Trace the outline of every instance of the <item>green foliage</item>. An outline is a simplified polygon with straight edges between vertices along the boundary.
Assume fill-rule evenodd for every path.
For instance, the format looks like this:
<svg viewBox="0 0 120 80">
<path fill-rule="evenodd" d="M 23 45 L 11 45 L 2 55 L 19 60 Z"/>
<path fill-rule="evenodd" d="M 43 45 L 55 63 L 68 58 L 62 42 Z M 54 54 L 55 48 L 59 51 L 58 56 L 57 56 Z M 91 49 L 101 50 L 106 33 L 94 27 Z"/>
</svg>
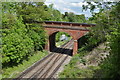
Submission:
<svg viewBox="0 0 120 80">
<path fill-rule="evenodd" d="M 92 78 L 93 74 L 93 71 L 91 70 L 83 69 L 73 68 L 75 67 L 71 68 L 67 67 L 69 68 L 65 68 L 67 69 L 64 71 L 65 72 L 60 74 L 60 78 Z"/>
<path fill-rule="evenodd" d="M 17 10 L 15 10 L 21 7 L 20 4 L 25 6 L 29 6 L 30 5 L 19 3 L 9 3 L 5 2 L 7 3 L 2 3 L 2 15 L 3 13 L 2 20 L 2 27 L 3 27 L 1 31 L 2 31 L 2 47 L 1 51 L 2 49 L 1 55 L 2 53 L 2 60 L 3 68 L 10 66 L 16 65 L 23 61 L 24 59 L 28 59 L 29 56 L 33 55 L 33 52 L 39 50 L 43 50 L 43 48 L 45 44 L 45 40 L 46 36 L 45 33 L 44 28 L 41 27 L 41 25 L 35 24 L 27 24 L 25 21 L 24 23 L 25 19 L 23 16 L 24 15 L 19 15 Z M 29 17 L 34 19 L 33 17 L 29 15 Z M 27 10 L 26 13 L 28 12 L 29 13 Z M 16 13 L 17 11 L 17 15 Z"/>
<path fill-rule="evenodd" d="M 85 19 L 85 15 L 84 14 L 80 15 L 75 15 L 75 14 L 71 12 L 67 13 L 69 12 L 65 12 L 65 15 L 63 16 L 63 20 L 70 22 L 75 22 L 86 23 L 88 21 Z"/>
<path fill-rule="evenodd" d="M 1 51 L 2 56 L 2 60 L 3 68 L 5 68 L 11 66 L 17 65 L 23 61 L 24 59 L 28 60 L 30 56 L 34 55 L 34 52 L 39 50 L 43 50 L 43 48 L 45 44 L 46 37 L 44 29 L 40 24 L 35 23 L 33 22 L 42 21 L 62 21 L 78 22 L 82 23 L 86 22 L 85 16 L 83 15 L 75 15 L 74 13 L 62 14 L 61 15 L 60 11 L 53 9 L 52 5 L 51 4 L 48 8 L 43 2 L 6 2 L 2 2 L 2 29 L 0 29 L 1 32 L 2 30 L 2 49 L 1 47 L 2 53 Z M 61 33 L 56 34 L 56 41 L 60 41 L 59 40 L 60 35 L 64 33 L 65 34 L 68 36 L 70 36 L 62 31 Z M 84 62 L 84 61 L 85 60 L 81 61 Z"/>
<path fill-rule="evenodd" d="M 36 21 L 40 21 L 49 19 L 50 15 L 51 14 L 47 13 L 46 9 L 47 10 L 46 4 L 45 6 L 43 2 L 36 3 L 38 2 L 24 2 L 26 3 L 22 2 L 22 3 L 18 3 L 19 6 L 17 8 L 17 13 L 18 15 L 22 15 L 23 19 L 25 23 L 28 22 Z"/>
<path fill-rule="evenodd" d="M 2 78 L 15 78 L 19 76 L 22 71 L 23 71 L 32 65 L 36 62 L 41 59 L 47 55 L 48 55 L 48 52 L 46 51 L 38 51 L 34 53 L 32 57 L 31 55 L 29 58 L 30 59 L 26 61 L 25 59 L 23 62 L 23 64 L 20 64 L 16 66 L 5 68 L 7 69 L 3 68 L 2 71 Z"/>
<path fill-rule="evenodd" d="M 70 35 L 65 32 L 58 32 L 56 35 L 56 42 L 59 42 L 60 40 L 61 35 L 65 34 L 67 37 L 72 37 Z"/>
<path fill-rule="evenodd" d="M 34 21 L 44 21 L 46 20 L 63 21 L 80 22 L 85 21 L 85 16 L 83 15 L 76 15 L 73 13 L 68 13 L 68 15 L 61 14 L 60 11 L 53 9 L 52 4 L 48 7 L 42 2 L 24 2 L 20 3 L 14 2 L 3 2 L 2 5 L 2 31 L 1 29 L 2 33 L 2 55 L 3 59 L 2 63 L 5 64 L 10 63 L 17 64 L 15 63 L 20 63 L 22 60 L 31 55 L 33 55 L 33 52 L 38 50 L 42 50 L 45 44 L 46 37 L 44 29 L 41 25 L 36 23 L 34 25 Z M 59 41 L 60 35 L 64 33 L 65 35 L 70 36 L 62 31 L 61 33 L 57 34 L 56 41 Z M 65 16 L 66 18 L 63 17 Z"/>
<path fill-rule="evenodd" d="M 64 71 L 59 74 L 59 77 L 62 78 L 94 78 L 94 75 L 97 71 L 98 70 L 101 68 L 98 66 L 90 66 L 86 68 L 81 68 L 77 67 L 77 62 L 85 64 L 86 61 L 83 59 L 81 58 L 83 57 L 78 54 L 74 56 L 73 57 L 69 64 L 65 66 L 65 67 Z"/>
<path fill-rule="evenodd" d="M 63 45 L 72 39 L 71 37 L 68 37 L 68 40 L 65 40 L 56 42 L 56 46 L 59 47 Z"/>
<path fill-rule="evenodd" d="M 117 80 L 119 79 L 120 73 L 119 67 L 120 65 L 120 59 L 119 61 L 120 53 L 119 55 L 120 51 L 120 48 L 119 43 L 120 45 L 119 41 L 120 43 L 119 39 L 120 41 L 120 25 L 119 27 L 120 23 L 120 15 L 119 17 L 120 9 L 120 2 L 112 3 L 107 2 L 103 4 L 102 4 L 98 2 L 99 3 L 95 3 L 98 5 L 96 6 L 100 8 L 100 12 L 98 13 L 94 13 L 93 19 L 96 23 L 97 25 L 95 29 L 91 29 L 93 30 L 92 33 L 93 34 L 95 35 L 93 36 L 97 36 L 99 37 L 95 40 L 102 40 L 106 39 L 107 42 L 109 42 L 110 50 L 110 54 L 106 60 L 101 64 L 101 68 L 103 72 L 102 74 L 104 74 L 100 77 L 109 78 L 113 78 Z M 104 4 L 104 8 L 102 7 Z M 92 7 L 92 6 L 88 6 L 91 7 Z M 91 3 L 89 4 L 91 5 Z M 94 5 L 93 3 L 92 5 Z M 114 6 L 111 6 L 112 5 Z"/>
<path fill-rule="evenodd" d="M 49 20 L 56 21 L 62 21 L 63 19 L 62 18 L 62 14 L 60 13 L 61 12 L 53 8 L 53 4 L 50 4 L 49 7 L 48 12 L 51 16 Z"/>
<path fill-rule="evenodd" d="M 120 30 L 119 32 L 120 28 L 120 19 L 119 21 L 120 17 L 119 15 L 116 15 L 120 12 L 120 8 L 118 7 L 120 7 L 120 3 L 118 3 L 113 9 L 110 13 L 110 23 L 113 25 L 110 26 L 110 30 L 112 30 L 108 36 L 107 34 L 107 40 L 111 43 L 109 45 L 111 50 L 110 51 L 110 56 L 108 58 L 101 66 L 103 70 L 105 75 L 102 76 L 107 77 L 108 77 L 116 79 L 119 79 L 120 73 L 119 67 L 120 65 L 120 59 L 119 61 L 120 53 L 119 55 L 120 51 L 120 45 L 119 47 L 120 41 Z M 114 19 L 114 23 L 113 21 Z"/>
<path fill-rule="evenodd" d="M 27 26 L 29 29 L 27 33 L 27 34 L 33 41 L 34 45 L 34 49 L 35 51 L 40 50 L 42 50 L 44 45 L 45 45 L 45 43 L 46 35 L 43 27 L 37 24 L 28 24 Z"/>
<path fill-rule="evenodd" d="M 15 64 L 15 62 L 19 63 L 22 58 L 23 60 L 23 58 L 31 53 L 33 46 L 33 41 L 28 37 L 24 35 L 24 37 L 19 35 L 20 34 L 14 33 L 12 33 L 3 38 L 3 48 L 2 46 L 3 50 L 3 56 L 2 54 L 3 58 L 2 60 L 3 64 L 5 62 L 14 62 Z"/>
<path fill-rule="evenodd" d="M 33 43 L 32 39 L 27 36 L 26 37 L 26 32 L 27 30 L 25 29 L 25 25 L 22 23 L 20 19 L 18 19 L 13 23 L 11 23 L 12 27 L 11 29 L 3 29 L 2 38 L 2 58 L 3 56 L 2 61 L 2 63 L 6 63 L 5 64 L 10 62 L 13 63 L 18 63 L 27 56 L 33 51 Z M 3 20 L 4 22 L 4 17 Z M 3 65 L 4 67 L 4 64 Z"/>
<path fill-rule="evenodd" d="M 29 3 L 25 2 L 27 3 L 18 3 L 18 5 L 21 5 L 17 7 L 17 12 L 18 16 L 22 16 L 23 20 L 23 21 L 26 25 L 27 30 L 28 28 L 27 35 L 27 36 L 31 38 L 33 41 L 34 45 L 34 49 L 35 51 L 40 50 L 42 50 L 45 44 L 45 39 L 46 37 L 44 29 L 41 25 L 36 23 L 35 25 L 34 21 L 41 21 L 50 19 L 50 14 L 48 14 L 49 9 L 46 5 L 45 6 L 43 2 L 36 3 L 36 2 Z"/>
<path fill-rule="evenodd" d="M 88 4 L 86 5 L 81 6 L 83 7 L 83 10 L 87 10 L 88 8 L 93 14 L 96 8 L 99 9 L 100 12 L 103 11 L 113 8 L 111 6 L 115 5 L 117 3 L 113 1 L 114 2 L 105 2 L 102 0 L 99 2 L 96 0 L 95 0 L 91 2 L 87 0 L 83 0 Z"/>
<path fill-rule="evenodd" d="M 90 2 L 86 2 L 89 4 L 83 7 L 84 10 L 90 9 L 94 16 L 88 19 L 93 21 L 92 22 L 96 23 L 96 27 L 92 28 L 91 27 L 91 32 L 89 34 L 88 38 L 82 39 L 86 41 L 86 43 L 82 44 L 78 52 L 80 52 L 81 53 L 73 57 L 69 64 L 65 67 L 65 69 L 60 75 L 61 78 L 67 78 L 65 77 L 72 78 L 111 78 L 115 80 L 119 80 L 120 78 L 120 68 L 119 70 L 120 62 L 120 58 L 119 60 L 120 54 L 120 45 L 119 47 L 120 41 L 120 14 L 119 16 L 120 10 L 120 2 L 116 3 L 108 2 L 104 3 L 98 2 L 94 2 L 94 4 Z M 99 68 L 95 67 L 89 67 L 85 69 L 79 69 L 77 66 L 76 68 L 77 63 L 76 65 L 77 62 L 85 63 L 85 61 L 80 58 L 86 54 L 86 52 L 85 51 L 89 49 L 93 48 L 99 44 L 101 42 L 102 42 L 105 41 L 109 42 L 110 52 L 110 54 L 106 60 L 101 64 Z M 93 12 L 95 8 L 99 8 L 100 10 L 100 12 L 99 13 L 95 13 Z M 101 69 L 100 74 L 94 73 L 96 72 L 100 70 L 98 69 Z M 68 13 L 65 14 L 68 15 Z M 82 41 L 81 39 L 80 41 Z"/>
<path fill-rule="evenodd" d="M 95 33 L 90 32 L 89 33 L 79 39 L 78 42 L 79 45 L 78 48 L 79 46 L 78 53 L 81 53 L 79 55 L 83 56 L 81 55 L 87 55 L 85 54 L 84 53 L 91 51 L 93 50 L 91 49 L 93 49 L 100 44 L 103 40 L 99 39 L 100 38 L 93 35 Z M 82 53 L 83 53 L 83 54 L 82 54 Z"/>
</svg>

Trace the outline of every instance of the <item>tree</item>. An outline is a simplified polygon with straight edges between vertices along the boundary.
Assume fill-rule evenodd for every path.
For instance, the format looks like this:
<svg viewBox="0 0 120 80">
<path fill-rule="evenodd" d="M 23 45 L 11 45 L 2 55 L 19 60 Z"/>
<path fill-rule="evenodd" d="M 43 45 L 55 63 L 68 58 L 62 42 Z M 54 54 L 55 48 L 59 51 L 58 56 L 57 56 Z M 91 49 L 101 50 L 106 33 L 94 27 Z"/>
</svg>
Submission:
<svg viewBox="0 0 120 80">
<path fill-rule="evenodd" d="M 27 29 L 26 29 L 24 24 L 22 22 L 22 18 L 17 18 L 17 16 L 16 15 L 12 15 L 12 14 L 10 15 L 14 18 L 8 18 L 11 16 L 5 16 L 11 14 L 8 12 L 6 13 L 4 13 L 2 17 L 3 24 L 2 35 L 2 60 L 3 67 L 9 66 L 9 62 L 12 65 L 18 64 L 20 62 L 25 58 L 27 57 L 25 56 L 32 55 L 29 53 L 32 53 L 33 49 L 34 45 L 33 47 L 33 42 L 31 38 L 30 38 L 26 35 Z M 10 24 L 7 23 L 11 22 L 10 23 Z"/>
<path fill-rule="evenodd" d="M 33 3 L 15 3 L 9 2 L 11 3 L 3 2 L 2 5 L 2 15 L 3 13 L 2 20 L 2 50 L 1 55 L 2 53 L 2 63 L 3 67 L 7 67 L 10 66 L 9 63 L 11 66 L 19 64 L 21 62 L 25 59 L 26 59 L 30 56 L 34 54 L 33 52 L 38 50 L 42 50 L 45 44 L 45 38 L 46 40 L 45 32 L 43 28 L 40 24 L 28 24 L 31 23 L 31 20 L 40 20 L 37 17 L 38 13 L 32 16 L 32 12 L 31 10 L 30 12 L 30 8 L 35 9 L 36 6 L 39 6 L 43 5 L 42 8 L 46 9 L 43 3 L 36 3 L 37 5 L 33 5 Z M 22 12 L 22 8 L 24 8 L 23 10 Z M 35 10 L 33 11 L 34 13 L 35 11 Z M 39 16 L 41 16 L 40 14 Z"/>
<path fill-rule="evenodd" d="M 120 10 L 120 2 L 116 3 L 112 2 L 114 3 L 109 2 L 103 3 L 103 4 L 99 2 L 94 2 L 96 3 L 95 5 L 90 2 L 88 2 L 88 6 L 89 4 L 88 8 L 87 6 L 83 6 L 83 9 L 89 9 L 87 8 L 91 9 L 92 12 L 96 7 L 100 8 L 100 12 L 99 13 L 95 13 L 93 12 L 94 15 L 93 16 L 92 20 L 94 20 L 96 24 L 97 24 L 95 29 L 93 29 L 92 35 L 93 33 L 96 37 L 98 35 L 99 37 L 103 39 L 104 38 L 108 39 L 107 40 L 108 43 L 109 41 L 110 50 L 110 54 L 106 60 L 101 64 L 101 68 L 103 73 L 102 77 L 105 78 L 112 78 L 116 80 L 120 79 L 119 76 L 120 76 L 120 72 L 119 68 L 120 64 L 120 58 L 119 60 L 120 54 L 119 55 L 120 51 L 120 48 L 119 43 L 120 45 L 119 41 L 120 43 L 120 25 L 119 27 L 120 23 L 120 14 L 119 16 Z M 97 33 L 102 33 L 99 35 L 95 33 Z"/>
</svg>

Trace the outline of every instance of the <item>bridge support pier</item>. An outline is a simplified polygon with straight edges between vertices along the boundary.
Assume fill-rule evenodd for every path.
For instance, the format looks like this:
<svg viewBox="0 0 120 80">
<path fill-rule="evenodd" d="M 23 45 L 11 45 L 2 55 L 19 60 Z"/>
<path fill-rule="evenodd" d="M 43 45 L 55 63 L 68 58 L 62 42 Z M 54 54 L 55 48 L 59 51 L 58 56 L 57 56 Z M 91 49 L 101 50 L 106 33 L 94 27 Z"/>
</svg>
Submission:
<svg viewBox="0 0 120 80">
<path fill-rule="evenodd" d="M 48 41 L 47 39 L 47 44 L 45 46 L 45 50 L 52 51 L 54 51 L 52 50 L 56 47 L 55 44 L 55 33 L 51 35 L 49 35 Z"/>
<path fill-rule="evenodd" d="M 47 44 L 45 44 L 45 50 L 49 51 L 49 47 L 48 43 L 49 45 L 49 40 L 46 41 Z"/>
<path fill-rule="evenodd" d="M 77 53 L 78 47 L 78 41 L 76 40 L 74 40 L 73 51 L 72 55 L 75 55 Z"/>
</svg>

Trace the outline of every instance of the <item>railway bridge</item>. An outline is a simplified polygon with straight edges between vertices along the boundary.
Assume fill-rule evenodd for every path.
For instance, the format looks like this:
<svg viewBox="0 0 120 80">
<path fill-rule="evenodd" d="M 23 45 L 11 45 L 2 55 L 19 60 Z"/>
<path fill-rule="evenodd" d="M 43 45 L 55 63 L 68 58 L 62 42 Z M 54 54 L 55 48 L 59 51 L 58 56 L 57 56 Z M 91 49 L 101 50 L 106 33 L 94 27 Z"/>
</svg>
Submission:
<svg viewBox="0 0 120 80">
<path fill-rule="evenodd" d="M 72 55 L 75 55 L 77 53 L 78 47 L 79 46 L 78 43 L 78 39 L 83 36 L 90 31 L 89 29 L 90 27 L 94 27 L 96 25 L 94 24 L 79 23 L 67 22 L 65 22 L 51 21 L 45 21 L 43 24 L 44 27 L 47 33 L 49 38 L 48 39 L 46 46 L 45 44 L 45 49 L 49 51 L 52 51 L 55 47 L 56 49 L 55 41 L 55 37 L 56 33 L 61 32 L 65 32 L 69 34 L 74 40 L 73 49 Z"/>
<path fill-rule="evenodd" d="M 64 22 L 47 21 L 43 22 L 45 23 L 42 22 L 48 36 L 49 37 L 48 42 L 45 47 L 45 49 L 49 50 L 50 52 L 51 50 L 51 53 L 47 55 L 47 56 L 33 64 L 32 66 L 28 68 L 20 74 L 17 78 L 21 80 L 22 78 L 37 79 L 37 78 L 39 79 L 43 79 L 47 78 L 51 79 L 59 77 L 58 76 L 58 74 L 61 68 L 67 64 L 68 64 L 71 58 L 71 56 L 69 56 L 69 52 L 71 55 L 71 50 L 73 51 L 72 54 L 73 55 L 75 55 L 77 52 L 79 40 L 79 38 L 83 36 L 88 32 L 89 32 L 89 28 L 95 26 L 94 24 L 82 24 L 78 23 Z M 56 48 L 55 43 L 55 36 L 57 32 L 65 32 L 69 34 L 73 39 L 72 39 L 68 42 L 62 45 L 61 48 Z M 67 48 L 69 50 L 63 50 Z M 56 52 L 58 53 L 54 52 L 54 50 L 59 52 Z M 37 23 L 41 23 L 41 22 L 37 22 Z"/>
</svg>

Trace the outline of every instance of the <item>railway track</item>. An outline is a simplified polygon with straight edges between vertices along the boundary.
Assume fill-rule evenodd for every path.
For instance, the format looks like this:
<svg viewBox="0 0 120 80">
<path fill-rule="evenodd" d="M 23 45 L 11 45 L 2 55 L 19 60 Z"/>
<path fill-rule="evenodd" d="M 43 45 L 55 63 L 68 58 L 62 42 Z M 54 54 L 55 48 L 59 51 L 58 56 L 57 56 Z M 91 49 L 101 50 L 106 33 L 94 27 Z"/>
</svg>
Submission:
<svg viewBox="0 0 120 80">
<path fill-rule="evenodd" d="M 63 50 L 59 48 L 57 50 L 57 47 L 54 51 L 58 52 L 57 51 L 62 52 L 60 53 L 54 53 L 56 52 L 51 53 L 47 56 L 41 60 L 37 62 L 26 70 L 22 72 L 20 76 L 18 77 L 19 79 L 22 78 L 31 78 L 29 79 L 38 78 L 44 78 L 42 79 L 49 78 L 54 78 L 54 74 L 57 72 L 60 67 L 68 57 L 70 55 L 65 55 L 64 53 L 70 54 L 68 53 L 70 53 L 73 46 L 73 40 L 70 40 L 70 41 L 61 46 L 61 48 L 66 48 L 70 50 Z"/>
</svg>

